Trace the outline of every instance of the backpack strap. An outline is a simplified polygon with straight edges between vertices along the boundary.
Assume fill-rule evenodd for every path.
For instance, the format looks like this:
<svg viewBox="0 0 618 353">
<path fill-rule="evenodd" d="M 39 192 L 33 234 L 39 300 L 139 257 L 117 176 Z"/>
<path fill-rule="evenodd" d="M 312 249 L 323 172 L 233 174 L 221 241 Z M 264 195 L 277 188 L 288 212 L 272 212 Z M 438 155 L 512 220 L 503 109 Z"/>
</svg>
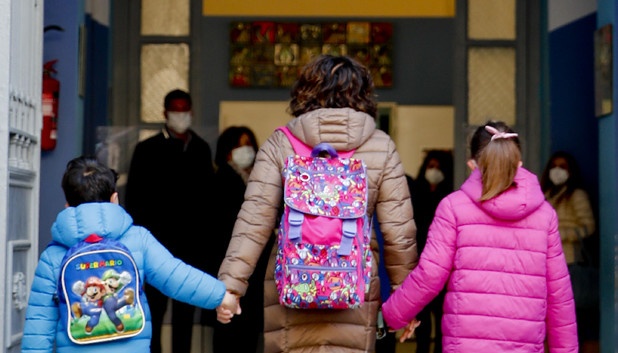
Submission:
<svg viewBox="0 0 618 353">
<path fill-rule="evenodd" d="M 295 152 L 300 155 L 306 156 L 310 156 L 312 149 L 307 145 L 291 133 L 291 132 L 287 126 L 283 126 L 276 129 L 282 131 L 286 135 L 292 146 Z"/>
<path fill-rule="evenodd" d="M 329 143 L 318 143 L 313 149 L 295 136 L 291 132 L 287 126 L 282 126 L 277 128 L 286 135 L 296 153 L 302 156 L 310 156 L 315 157 L 324 152 L 328 153 L 332 158 L 341 157 L 346 158 L 350 158 L 353 154 L 355 150 L 340 152 L 336 151 Z M 338 255 L 350 255 L 352 248 L 353 240 L 357 235 L 356 219 L 344 219 L 342 223 L 342 232 L 343 234 L 339 249 L 337 250 Z M 290 240 L 300 241 L 301 237 L 302 224 L 304 220 L 304 214 L 291 208 L 288 217 L 289 230 L 288 231 L 288 236 Z"/>
<path fill-rule="evenodd" d="M 339 249 L 337 251 L 338 255 L 343 255 L 348 256 L 351 252 L 353 243 L 353 239 L 356 237 L 357 233 L 356 219 L 344 219 L 342 223 L 342 231 L 343 235 L 341 241 Z"/>
</svg>

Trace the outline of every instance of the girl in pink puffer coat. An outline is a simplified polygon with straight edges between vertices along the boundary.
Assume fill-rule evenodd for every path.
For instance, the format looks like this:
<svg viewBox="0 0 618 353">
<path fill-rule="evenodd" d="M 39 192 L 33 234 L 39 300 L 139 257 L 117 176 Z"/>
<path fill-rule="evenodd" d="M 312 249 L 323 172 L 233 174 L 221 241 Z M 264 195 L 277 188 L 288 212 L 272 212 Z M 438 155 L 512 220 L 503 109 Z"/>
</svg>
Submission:
<svg viewBox="0 0 618 353">
<path fill-rule="evenodd" d="M 439 205 L 429 230 L 427 243 L 417 266 L 382 307 L 384 318 L 390 328 L 396 330 L 406 327 L 400 340 L 409 339 L 419 322 L 413 318 L 447 285 L 442 324 L 444 353 L 461 352 L 508 352 L 543 353 L 545 340 L 551 353 L 578 353 L 577 331 L 572 289 L 558 229 L 556 212 L 545 200 L 536 176 L 521 166 L 521 151 L 518 136 L 503 122 L 489 122 L 477 129 L 471 141 L 472 159 L 467 163 L 472 172 L 460 189 L 447 196 Z"/>
</svg>

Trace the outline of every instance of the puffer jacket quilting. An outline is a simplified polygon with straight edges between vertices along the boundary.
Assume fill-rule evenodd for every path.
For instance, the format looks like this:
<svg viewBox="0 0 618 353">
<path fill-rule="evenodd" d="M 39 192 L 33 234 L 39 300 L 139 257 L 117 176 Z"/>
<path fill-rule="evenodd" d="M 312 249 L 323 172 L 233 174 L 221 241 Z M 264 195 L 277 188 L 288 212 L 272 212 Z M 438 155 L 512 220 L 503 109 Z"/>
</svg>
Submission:
<svg viewBox="0 0 618 353">
<path fill-rule="evenodd" d="M 407 324 L 447 284 L 442 323 L 443 339 L 443 352 L 507 352 L 544 353 L 544 342 L 547 336 L 550 352 L 577 352 L 577 336 L 572 289 L 561 244 L 556 213 L 544 199 L 536 176 L 520 167 L 515 179 L 517 186 L 482 204 L 478 200 L 481 194 L 481 179 L 479 171 L 474 171 L 459 190 L 446 197 L 439 205 L 429 231 L 428 240 L 417 267 L 404 282 L 400 290 L 394 293 L 383 307 L 384 317 L 391 327 L 397 329 Z"/>
<path fill-rule="evenodd" d="M 321 109 L 299 116 L 286 124 L 292 133 L 307 144 L 313 146 L 321 142 L 327 142 L 340 152 L 355 149 L 354 158 L 361 158 L 367 164 L 369 184 L 369 196 L 368 209 L 369 217 L 376 211 L 384 237 L 384 261 L 393 286 L 399 285 L 417 262 L 415 239 L 415 227 L 405 173 L 394 144 L 387 134 L 375 128 L 375 123 L 372 117 L 348 108 L 336 109 Z M 357 309 L 349 310 L 297 310 L 285 308 L 279 304 L 274 279 L 274 251 L 272 251 L 265 279 L 265 352 L 374 352 L 375 328 L 380 295 L 377 264 L 374 259 L 370 289 L 364 305 Z M 290 143 L 282 131 L 276 131 L 265 141 L 256 157 L 256 162 L 245 193 L 245 201 L 239 214 L 225 259 L 219 270 L 219 278 L 225 282 L 228 288 L 242 294 L 246 291 L 247 280 L 252 273 L 258 257 L 277 224 L 282 198 L 282 172 L 285 159 L 294 152 Z"/>
<path fill-rule="evenodd" d="M 60 322 L 59 306 L 54 297 L 57 292 L 61 262 L 68 248 L 93 233 L 105 238 L 118 240 L 130 250 L 138 269 L 141 283 L 148 282 L 166 295 L 202 308 L 213 309 L 222 302 L 226 289 L 224 285 L 213 277 L 186 264 L 176 258 L 146 229 L 140 226 L 135 226 L 131 217 L 121 206 L 111 203 L 86 203 L 75 207 L 68 207 L 59 213 L 52 227 L 52 239 L 61 245 L 48 246 L 42 253 L 35 272 L 28 303 L 21 352 L 52 353 L 74 353 L 78 352 L 99 353 L 117 352 L 122 353 L 150 352 L 150 345 L 152 329 L 150 312 L 145 293 L 141 292 L 140 298 L 146 317 L 145 328 L 137 336 L 108 342 L 84 345 L 75 344 L 69 338 L 66 332 L 66 325 Z"/>
</svg>

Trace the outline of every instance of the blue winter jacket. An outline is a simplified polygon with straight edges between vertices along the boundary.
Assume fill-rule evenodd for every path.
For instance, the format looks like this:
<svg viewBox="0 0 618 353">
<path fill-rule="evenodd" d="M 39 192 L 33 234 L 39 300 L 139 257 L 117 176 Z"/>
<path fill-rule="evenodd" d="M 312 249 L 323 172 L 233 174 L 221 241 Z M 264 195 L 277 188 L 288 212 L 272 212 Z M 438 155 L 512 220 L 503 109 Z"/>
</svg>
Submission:
<svg viewBox="0 0 618 353">
<path fill-rule="evenodd" d="M 73 207 L 68 207 L 58 214 L 56 221 L 52 227 L 52 238 L 65 246 L 55 245 L 49 246 L 41 255 L 35 274 L 30 293 L 22 342 L 22 352 L 52 353 L 55 345 L 57 353 L 150 353 L 151 330 L 151 316 L 145 293 L 141 291 L 140 298 L 146 317 L 145 329 L 137 336 L 109 342 L 81 345 L 73 343 L 67 335 L 65 325 L 59 321 L 59 307 L 54 297 L 57 289 L 61 261 L 68 248 L 93 233 L 106 238 L 118 239 L 131 251 L 139 270 L 141 283 L 149 283 L 171 298 L 207 309 L 215 309 L 222 301 L 227 287 L 222 282 L 174 257 L 166 248 L 161 245 L 147 229 L 134 225 L 131 217 L 121 206 L 111 203 L 88 203 Z"/>
</svg>

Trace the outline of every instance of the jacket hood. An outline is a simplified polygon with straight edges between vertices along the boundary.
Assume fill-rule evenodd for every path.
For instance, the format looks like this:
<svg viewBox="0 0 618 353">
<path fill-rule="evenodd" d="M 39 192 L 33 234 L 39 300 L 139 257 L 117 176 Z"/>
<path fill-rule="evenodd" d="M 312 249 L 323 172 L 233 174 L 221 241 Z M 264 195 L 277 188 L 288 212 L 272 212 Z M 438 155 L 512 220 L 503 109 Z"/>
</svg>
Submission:
<svg viewBox="0 0 618 353">
<path fill-rule="evenodd" d="M 482 193 L 482 185 L 481 174 L 476 168 L 471 174 L 460 189 L 482 210 L 494 218 L 511 221 L 521 219 L 527 216 L 541 206 L 545 200 L 538 179 L 535 175 L 524 168 L 519 167 L 514 179 L 516 186 L 511 188 L 490 200 L 479 202 L 479 199 Z"/>
<path fill-rule="evenodd" d="M 372 135 L 376 127 L 374 118 L 368 114 L 354 110 L 350 108 L 324 108 L 312 111 L 299 116 L 291 120 L 287 125 L 291 133 L 310 146 L 315 146 L 321 142 L 328 141 L 337 151 L 347 151 L 356 149 L 368 140 Z"/>
<path fill-rule="evenodd" d="M 116 204 L 107 202 L 100 203 L 88 203 L 82 204 L 76 207 L 69 207 L 60 212 L 51 228 L 52 234 L 52 239 L 68 247 L 73 245 L 82 240 L 93 233 L 105 238 L 117 239 L 124 234 L 133 223 L 131 216 L 120 206 Z"/>
</svg>

